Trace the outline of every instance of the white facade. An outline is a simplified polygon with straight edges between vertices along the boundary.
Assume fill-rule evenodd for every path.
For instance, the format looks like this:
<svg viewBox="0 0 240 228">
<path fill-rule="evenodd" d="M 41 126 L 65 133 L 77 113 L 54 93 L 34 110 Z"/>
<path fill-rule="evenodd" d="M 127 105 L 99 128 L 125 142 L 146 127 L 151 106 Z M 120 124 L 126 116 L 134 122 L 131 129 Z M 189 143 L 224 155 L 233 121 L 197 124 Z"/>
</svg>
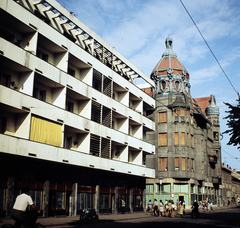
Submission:
<svg viewBox="0 0 240 228">
<path fill-rule="evenodd" d="M 63 7 L 54 0 L 45 1 L 25 0 L 21 1 L 1 0 L 0 5 L 1 30 L 0 35 L 0 64 L 1 74 L 0 97 L 0 109 L 1 127 L 0 142 L 1 148 L 0 154 L 14 155 L 84 167 L 92 169 L 150 178 L 156 177 L 154 169 L 147 168 L 145 164 L 145 156 L 155 153 L 155 146 L 146 142 L 146 131 L 155 131 L 155 123 L 146 116 L 147 110 L 155 107 L 155 100 L 134 85 L 134 78 L 140 77 L 153 86 L 154 82 L 145 75 L 120 54 Z M 41 143 L 37 140 L 30 140 L 32 116 L 61 126 L 61 142 L 58 147 L 51 143 Z M 104 145 L 108 149 L 103 149 Z"/>
</svg>

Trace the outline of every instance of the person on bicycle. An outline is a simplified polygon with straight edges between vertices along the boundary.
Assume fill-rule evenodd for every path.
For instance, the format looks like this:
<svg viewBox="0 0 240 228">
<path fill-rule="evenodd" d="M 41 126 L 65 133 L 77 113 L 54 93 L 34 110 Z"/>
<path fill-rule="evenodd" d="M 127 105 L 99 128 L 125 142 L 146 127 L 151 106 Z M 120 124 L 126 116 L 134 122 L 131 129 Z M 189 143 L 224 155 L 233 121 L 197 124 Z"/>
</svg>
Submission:
<svg viewBox="0 0 240 228">
<path fill-rule="evenodd" d="M 26 212 L 28 206 L 29 204 L 32 209 L 36 210 L 36 208 L 33 203 L 32 198 L 31 199 L 29 188 L 25 188 L 23 191 L 23 193 L 18 196 L 17 197 L 15 201 L 11 215 L 12 215 L 12 217 L 15 221 L 14 227 L 16 228 L 20 228 L 23 224 L 24 228 L 26 228 L 31 227 L 32 223 L 30 218 L 29 217 Z"/>
</svg>

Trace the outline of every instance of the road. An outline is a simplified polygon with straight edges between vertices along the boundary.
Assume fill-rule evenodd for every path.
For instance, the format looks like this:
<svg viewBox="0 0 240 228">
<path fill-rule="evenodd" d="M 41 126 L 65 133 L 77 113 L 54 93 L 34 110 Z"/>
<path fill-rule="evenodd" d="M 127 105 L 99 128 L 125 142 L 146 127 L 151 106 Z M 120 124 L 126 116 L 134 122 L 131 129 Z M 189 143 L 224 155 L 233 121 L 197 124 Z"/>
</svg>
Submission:
<svg viewBox="0 0 240 228">
<path fill-rule="evenodd" d="M 81 224 L 77 221 L 72 222 L 65 225 L 60 225 L 48 226 L 46 227 L 73 228 L 83 227 L 90 228 L 94 227 L 103 228 L 146 228 L 144 227 L 152 228 L 158 227 L 165 228 L 163 227 L 172 228 L 182 228 L 180 227 L 187 228 L 216 228 L 214 227 L 223 228 L 240 228 L 240 208 L 232 208 L 232 209 L 207 212 L 201 212 L 200 217 L 196 219 L 190 217 L 190 213 L 188 213 L 182 218 L 178 216 L 174 218 L 166 217 L 156 217 L 149 215 L 142 214 L 138 217 L 129 219 L 122 216 L 121 219 L 115 220 L 107 219 L 103 217 L 105 216 L 100 216 L 100 219 L 98 223 Z"/>
</svg>

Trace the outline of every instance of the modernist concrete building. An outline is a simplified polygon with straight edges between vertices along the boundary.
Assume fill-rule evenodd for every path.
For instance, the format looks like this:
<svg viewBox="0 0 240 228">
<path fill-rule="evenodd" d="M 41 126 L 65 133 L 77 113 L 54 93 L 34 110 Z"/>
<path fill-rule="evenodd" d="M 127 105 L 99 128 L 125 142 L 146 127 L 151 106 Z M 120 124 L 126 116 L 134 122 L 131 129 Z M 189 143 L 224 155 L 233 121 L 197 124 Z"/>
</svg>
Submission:
<svg viewBox="0 0 240 228">
<path fill-rule="evenodd" d="M 193 204 L 195 199 L 200 201 L 205 199 L 214 201 L 221 200 L 220 192 L 221 176 L 221 151 L 219 117 L 219 109 L 216 105 L 215 97 L 213 96 L 195 99 L 191 98 L 189 75 L 188 71 L 178 59 L 176 54 L 172 48 L 173 41 L 171 37 L 166 38 L 166 50 L 153 70 L 151 74 L 151 79 L 155 81 L 156 85 L 153 90 L 145 89 L 144 91 L 152 95 L 156 100 L 156 108 L 151 115 L 152 120 L 156 123 L 156 131 L 147 133 L 147 140 L 156 145 L 156 152 L 154 156 L 147 156 L 146 164 L 156 170 L 156 179 L 147 179 L 147 185 L 146 190 L 147 196 L 147 200 L 155 198 L 158 200 L 164 200 L 185 201 L 187 207 Z"/>
<path fill-rule="evenodd" d="M 155 146 L 146 141 L 146 133 L 150 131 L 155 132 L 155 123 L 147 117 L 148 111 L 155 107 L 155 100 L 137 87 L 134 83 L 134 78 L 142 78 L 154 87 L 154 82 L 63 7 L 54 0 L 0 0 L 0 7 L 0 186 L 0 209 L 1 217 L 8 216 L 15 198 L 20 192 L 22 187 L 29 186 L 35 204 L 45 217 L 53 215 L 75 215 L 83 208 L 94 208 L 99 212 L 117 213 L 121 196 L 125 199 L 127 211 L 143 210 L 146 178 L 155 178 L 155 170 L 146 166 L 146 156 L 155 153 Z"/>
</svg>

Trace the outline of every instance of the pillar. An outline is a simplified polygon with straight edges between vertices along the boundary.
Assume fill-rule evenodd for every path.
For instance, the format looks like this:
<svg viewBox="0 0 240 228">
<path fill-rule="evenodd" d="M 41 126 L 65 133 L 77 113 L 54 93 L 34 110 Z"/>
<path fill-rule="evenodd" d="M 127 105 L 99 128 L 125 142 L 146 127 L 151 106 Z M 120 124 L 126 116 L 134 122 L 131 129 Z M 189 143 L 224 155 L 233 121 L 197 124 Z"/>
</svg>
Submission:
<svg viewBox="0 0 240 228">
<path fill-rule="evenodd" d="M 43 217 L 48 217 L 49 215 L 49 197 L 50 185 L 50 181 L 45 181 L 44 186 L 44 206 L 43 213 Z"/>
<path fill-rule="evenodd" d="M 70 209 L 71 213 L 71 216 L 76 216 L 77 214 L 77 197 L 78 187 L 78 183 L 74 183 L 73 186 L 73 193 L 72 191 L 70 198 L 71 196 L 71 211 Z"/>
<path fill-rule="evenodd" d="M 15 178 L 11 177 L 8 178 L 7 191 L 7 203 L 6 214 L 6 218 L 10 218 L 11 214 L 11 211 L 13 207 L 14 201 L 14 190 L 15 182 Z"/>
<path fill-rule="evenodd" d="M 100 210 L 99 206 L 100 196 L 100 187 L 98 184 L 96 187 L 96 195 L 95 199 L 96 199 L 95 209 L 98 214 L 99 212 L 99 208 Z"/>
<path fill-rule="evenodd" d="M 131 188 L 130 191 L 130 203 L 129 201 L 130 205 L 129 204 L 130 207 L 130 213 L 133 213 L 133 188 Z"/>
<path fill-rule="evenodd" d="M 115 206 L 114 209 L 115 207 L 114 211 L 115 209 L 115 214 L 118 214 L 118 187 L 115 187 Z"/>
<path fill-rule="evenodd" d="M 146 212 L 146 189 L 144 189 L 143 192 L 143 210 L 145 214 Z"/>
</svg>

